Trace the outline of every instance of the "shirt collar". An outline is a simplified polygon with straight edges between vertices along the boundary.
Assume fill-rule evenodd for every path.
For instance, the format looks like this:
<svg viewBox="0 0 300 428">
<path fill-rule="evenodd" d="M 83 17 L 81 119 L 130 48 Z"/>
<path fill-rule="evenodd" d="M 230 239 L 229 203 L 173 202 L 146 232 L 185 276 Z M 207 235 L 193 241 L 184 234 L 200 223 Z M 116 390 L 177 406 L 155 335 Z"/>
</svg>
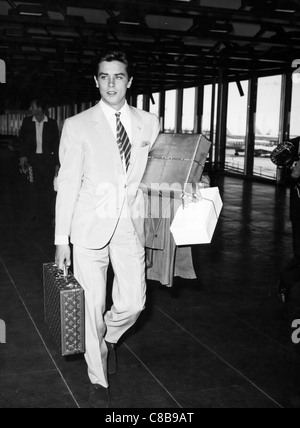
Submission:
<svg viewBox="0 0 300 428">
<path fill-rule="evenodd" d="M 116 115 L 117 111 L 111 107 L 102 100 L 101 99 L 100 103 L 102 110 L 105 116 L 108 120 L 109 121 Z M 127 101 L 125 101 L 125 103 L 121 110 L 119 112 L 121 113 L 121 117 L 129 114 L 129 107 Z"/>
<path fill-rule="evenodd" d="M 44 120 L 42 122 L 38 122 L 35 117 L 34 115 L 32 118 L 32 121 L 40 124 L 43 123 L 47 123 L 48 121 L 48 117 L 46 116 L 44 116 Z"/>
</svg>

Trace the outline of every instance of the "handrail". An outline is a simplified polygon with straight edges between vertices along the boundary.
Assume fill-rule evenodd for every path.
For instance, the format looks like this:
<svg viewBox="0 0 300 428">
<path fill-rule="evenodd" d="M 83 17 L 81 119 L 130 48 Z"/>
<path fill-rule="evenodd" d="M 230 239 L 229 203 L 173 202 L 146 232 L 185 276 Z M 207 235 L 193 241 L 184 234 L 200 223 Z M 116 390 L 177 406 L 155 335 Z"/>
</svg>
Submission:
<svg viewBox="0 0 300 428">
<path fill-rule="evenodd" d="M 210 164 L 208 169 L 217 170 L 215 169 L 223 170 L 227 172 L 238 173 L 236 174 L 244 175 L 245 172 L 244 165 L 238 162 L 230 162 L 226 161 L 225 163 L 220 164 L 212 163 Z M 277 179 L 277 171 L 270 168 L 270 169 L 262 167 L 254 167 L 254 172 L 253 176 L 276 181 Z"/>
</svg>

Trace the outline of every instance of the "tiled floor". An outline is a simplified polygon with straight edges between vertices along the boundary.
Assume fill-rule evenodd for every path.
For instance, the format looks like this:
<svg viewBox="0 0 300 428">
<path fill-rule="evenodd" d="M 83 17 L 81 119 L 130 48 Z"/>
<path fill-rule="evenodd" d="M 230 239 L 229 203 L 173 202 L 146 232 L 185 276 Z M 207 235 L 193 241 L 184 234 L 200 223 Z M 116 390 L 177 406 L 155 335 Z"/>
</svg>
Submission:
<svg viewBox="0 0 300 428">
<path fill-rule="evenodd" d="M 219 178 L 225 205 L 212 246 L 194 247 L 194 258 L 198 279 L 194 281 L 176 279 L 174 289 L 168 289 L 157 283 L 149 283 L 147 308 L 135 329 L 125 338 L 119 350 L 119 373 L 110 381 L 114 408 L 273 408 L 299 406 L 300 384 L 300 345 L 292 344 L 292 320 L 300 318 L 300 291 L 295 287 L 291 302 L 285 307 L 276 300 L 278 273 L 291 254 L 291 231 L 288 219 L 288 195 L 284 189 L 277 189 L 270 185 L 254 184 L 231 178 Z M 25 190 L 19 177 L 12 180 L 3 173 L 0 194 L 0 319 L 5 320 L 7 327 L 7 344 L 0 345 L 0 408 L 87 407 L 89 382 L 83 357 L 62 359 L 44 324 L 43 315 L 42 264 L 54 259 L 53 230 L 32 231 L 25 227 L 25 211 L 22 194 Z"/>
</svg>

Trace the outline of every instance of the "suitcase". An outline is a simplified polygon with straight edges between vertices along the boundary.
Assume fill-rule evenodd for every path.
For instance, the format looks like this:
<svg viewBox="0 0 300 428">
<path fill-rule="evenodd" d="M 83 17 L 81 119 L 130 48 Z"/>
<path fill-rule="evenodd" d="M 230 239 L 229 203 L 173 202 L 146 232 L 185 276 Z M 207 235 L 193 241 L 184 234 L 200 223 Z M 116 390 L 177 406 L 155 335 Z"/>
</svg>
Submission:
<svg viewBox="0 0 300 428">
<path fill-rule="evenodd" d="M 59 347 L 61 351 L 62 356 L 68 356 L 83 353 L 85 353 L 85 310 L 84 291 L 71 273 L 68 277 L 64 276 L 63 272 L 59 271 L 54 263 L 43 264 L 44 292 L 44 308 L 45 322 L 54 340 Z"/>
<path fill-rule="evenodd" d="M 211 146 L 211 142 L 206 139 L 203 135 L 173 134 L 160 134 L 154 146 L 149 155 L 146 171 L 141 183 L 141 189 L 146 193 L 156 196 L 160 196 L 173 197 L 177 199 L 181 198 L 183 192 L 192 193 L 192 185 L 200 183 L 207 159 Z"/>
</svg>

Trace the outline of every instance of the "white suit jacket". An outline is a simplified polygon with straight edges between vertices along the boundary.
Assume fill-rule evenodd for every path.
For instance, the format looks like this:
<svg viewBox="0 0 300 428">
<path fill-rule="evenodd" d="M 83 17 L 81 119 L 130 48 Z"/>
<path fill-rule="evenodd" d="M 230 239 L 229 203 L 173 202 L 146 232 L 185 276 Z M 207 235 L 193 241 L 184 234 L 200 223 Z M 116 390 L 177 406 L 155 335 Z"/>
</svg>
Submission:
<svg viewBox="0 0 300 428">
<path fill-rule="evenodd" d="M 58 190 L 56 208 L 56 236 L 70 236 L 74 245 L 90 249 L 100 249 L 105 247 L 112 237 L 117 226 L 121 213 L 131 217 L 137 234 L 143 246 L 145 245 L 144 228 L 143 194 L 139 187 L 146 168 L 149 151 L 156 140 L 160 131 L 159 119 L 155 115 L 130 107 L 130 111 L 132 119 L 132 148 L 130 166 L 126 175 L 122 162 L 116 139 L 99 103 L 98 105 L 72 118 L 66 120 L 63 131 L 59 151 L 61 167 L 58 178 Z"/>
</svg>

